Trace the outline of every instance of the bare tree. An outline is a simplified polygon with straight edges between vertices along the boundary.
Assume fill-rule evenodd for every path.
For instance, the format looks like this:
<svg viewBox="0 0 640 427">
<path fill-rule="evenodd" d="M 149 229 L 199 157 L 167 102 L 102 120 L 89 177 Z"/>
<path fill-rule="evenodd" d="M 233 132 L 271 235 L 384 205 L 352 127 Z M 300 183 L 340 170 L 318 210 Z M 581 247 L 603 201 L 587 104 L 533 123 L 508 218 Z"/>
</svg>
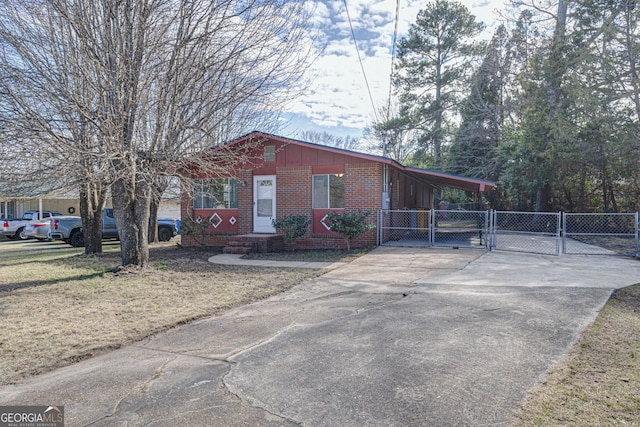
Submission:
<svg viewBox="0 0 640 427">
<path fill-rule="evenodd" d="M 343 137 L 324 131 L 320 132 L 320 131 L 307 130 L 300 133 L 298 137 L 307 142 L 349 150 L 357 150 L 361 144 L 359 139 L 348 135 Z"/>
<path fill-rule="evenodd" d="M 0 42 L 2 46 L 0 68 L 0 119 L 8 136 L 0 154 L 8 161 L 3 163 L 4 173 L 25 182 L 45 182 L 50 190 L 58 187 L 75 188 L 80 194 L 80 213 L 83 217 L 86 253 L 101 252 L 101 216 L 108 189 L 108 156 L 100 140 L 96 120 L 96 113 L 99 109 L 99 99 L 90 78 L 92 71 L 91 63 L 87 63 L 69 24 L 50 14 L 49 5 L 38 2 L 3 2 L 0 17 Z"/>
<path fill-rule="evenodd" d="M 213 2 L 204 0 L 143 0 L 135 1 L 101 0 L 86 3 L 70 0 L 50 0 L 44 4 L 28 0 L 1 0 L 0 27 L 7 73 L 2 85 L 10 88 L 10 103 L 20 121 L 31 114 L 29 129 L 35 140 L 44 135 L 55 142 L 51 150 L 66 153 L 70 159 L 86 158 L 101 170 L 105 164 L 121 241 L 122 264 L 144 266 L 148 263 L 148 228 L 153 185 L 159 175 L 180 174 L 186 161 L 211 173 L 224 173 L 222 169 L 245 155 L 226 148 L 203 157 L 202 150 L 217 144 L 252 120 L 274 113 L 303 87 L 301 77 L 308 63 L 311 45 L 306 25 L 309 11 L 300 3 L 283 0 L 226 0 Z M 95 146 L 88 147 L 68 129 L 83 122 Z M 70 90 L 67 75 L 78 81 Z M 15 80 L 15 74 L 28 76 L 24 81 Z"/>
<path fill-rule="evenodd" d="M 393 98 L 385 106 L 380 109 L 378 117 L 384 117 L 381 121 L 372 124 L 372 126 L 365 131 L 365 138 L 369 143 L 369 148 L 373 151 L 380 152 L 384 157 L 388 157 L 403 164 L 410 160 L 419 148 L 419 130 L 415 129 L 412 121 L 409 117 L 411 113 L 402 107 L 397 99 Z"/>
</svg>

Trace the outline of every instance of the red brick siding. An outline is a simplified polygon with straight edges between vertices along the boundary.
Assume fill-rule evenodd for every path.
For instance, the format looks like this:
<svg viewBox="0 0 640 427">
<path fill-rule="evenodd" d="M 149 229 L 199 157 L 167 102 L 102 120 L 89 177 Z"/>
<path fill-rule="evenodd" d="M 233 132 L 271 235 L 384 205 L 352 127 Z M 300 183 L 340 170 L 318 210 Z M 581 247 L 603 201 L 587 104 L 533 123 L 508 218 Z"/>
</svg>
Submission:
<svg viewBox="0 0 640 427">
<path fill-rule="evenodd" d="M 375 212 L 381 207 L 382 189 L 382 165 L 374 162 L 350 164 L 344 165 L 345 181 L 345 210 L 354 212 L 359 210 L 364 211 L 370 210 L 369 222 L 375 224 Z M 290 215 L 303 215 L 311 219 L 313 218 L 312 202 L 312 166 L 292 166 L 288 167 L 278 167 L 276 171 L 277 211 L 277 219 Z M 239 181 L 238 200 L 238 234 L 252 233 L 253 229 L 253 171 L 248 169 L 240 169 L 237 175 Z M 297 241 L 295 246 L 299 249 L 346 249 L 346 243 L 339 235 L 313 234 L 311 226 L 309 232 Z M 217 232 L 211 226 L 205 240 L 208 246 L 223 246 L 234 234 Z M 374 228 L 352 242 L 352 247 L 366 247 L 376 245 L 376 234 Z M 193 215 L 191 196 L 183 191 L 182 204 L 182 219 Z M 186 246 L 197 245 L 195 241 L 187 236 L 182 236 L 182 244 Z"/>
</svg>

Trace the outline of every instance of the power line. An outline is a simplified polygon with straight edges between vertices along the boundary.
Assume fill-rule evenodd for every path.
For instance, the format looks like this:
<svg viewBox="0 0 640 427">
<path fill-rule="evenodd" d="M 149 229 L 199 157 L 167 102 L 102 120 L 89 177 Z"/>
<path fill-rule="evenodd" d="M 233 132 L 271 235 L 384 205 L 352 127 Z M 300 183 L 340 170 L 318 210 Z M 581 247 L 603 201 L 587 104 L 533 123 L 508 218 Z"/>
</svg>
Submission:
<svg viewBox="0 0 640 427">
<path fill-rule="evenodd" d="M 394 68 L 394 63 L 395 57 L 397 36 L 398 30 L 399 16 L 400 0 L 396 0 L 396 6 L 395 19 L 393 41 L 392 46 L 391 67 L 389 83 L 389 91 L 387 109 L 386 116 L 387 114 L 387 121 L 389 121 L 390 117 L 391 100 L 392 92 L 392 80 Z"/>
<path fill-rule="evenodd" d="M 343 0 L 344 4 L 354 43 L 357 53 L 362 72 L 365 82 L 367 90 L 370 100 L 374 114 L 375 120 L 378 121 L 378 119 L 375 105 L 364 67 L 356 39 L 356 38 L 352 23 L 348 9 L 347 2 L 346 0 Z"/>
</svg>

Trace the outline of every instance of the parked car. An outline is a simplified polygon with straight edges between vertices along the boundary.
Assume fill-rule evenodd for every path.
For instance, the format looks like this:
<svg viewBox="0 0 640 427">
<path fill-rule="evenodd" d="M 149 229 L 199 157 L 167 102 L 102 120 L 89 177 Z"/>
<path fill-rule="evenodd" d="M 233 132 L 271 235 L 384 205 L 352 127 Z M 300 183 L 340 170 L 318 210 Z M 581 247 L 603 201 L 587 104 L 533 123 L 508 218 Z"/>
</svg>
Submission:
<svg viewBox="0 0 640 427">
<path fill-rule="evenodd" d="M 62 216 L 63 213 L 51 211 L 42 211 L 42 218 L 39 211 L 26 211 L 20 219 L 5 219 L 0 221 L 3 225 L 2 232 L 0 233 L 11 239 L 20 239 L 24 240 L 30 237 L 25 232 L 26 225 L 45 219 L 58 216 Z"/>
<path fill-rule="evenodd" d="M 76 216 L 61 216 L 52 218 L 49 235 L 53 240 L 62 240 L 75 247 L 79 247 L 84 246 L 84 238 L 81 218 Z M 112 207 L 103 210 L 102 223 L 102 239 L 115 239 L 119 238 Z M 178 233 L 176 220 L 172 218 L 158 218 L 158 239 L 161 241 L 168 241 Z"/>
<path fill-rule="evenodd" d="M 50 222 L 52 217 L 38 221 L 32 222 L 26 224 L 24 228 L 24 235 L 28 238 L 34 238 L 40 240 L 51 240 L 50 234 Z"/>
</svg>

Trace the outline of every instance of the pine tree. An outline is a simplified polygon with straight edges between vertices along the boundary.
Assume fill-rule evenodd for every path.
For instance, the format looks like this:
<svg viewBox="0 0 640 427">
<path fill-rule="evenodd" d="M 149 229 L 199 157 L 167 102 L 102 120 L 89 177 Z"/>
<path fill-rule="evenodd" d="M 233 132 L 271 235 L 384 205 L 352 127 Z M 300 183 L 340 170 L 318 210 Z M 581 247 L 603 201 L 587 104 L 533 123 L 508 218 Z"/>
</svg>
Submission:
<svg viewBox="0 0 640 427">
<path fill-rule="evenodd" d="M 464 6 L 454 1 L 438 0 L 427 4 L 425 8 L 419 12 L 415 23 L 411 25 L 408 36 L 400 40 L 398 47 L 398 63 L 393 83 L 400 95 L 402 118 L 400 122 L 420 131 L 420 142 L 423 158 L 431 150 L 433 167 L 440 168 L 443 147 L 451 138 L 452 120 L 457 117 L 461 93 L 465 90 L 472 65 L 480 53 L 480 44 L 474 40 L 484 28 Z"/>
</svg>

